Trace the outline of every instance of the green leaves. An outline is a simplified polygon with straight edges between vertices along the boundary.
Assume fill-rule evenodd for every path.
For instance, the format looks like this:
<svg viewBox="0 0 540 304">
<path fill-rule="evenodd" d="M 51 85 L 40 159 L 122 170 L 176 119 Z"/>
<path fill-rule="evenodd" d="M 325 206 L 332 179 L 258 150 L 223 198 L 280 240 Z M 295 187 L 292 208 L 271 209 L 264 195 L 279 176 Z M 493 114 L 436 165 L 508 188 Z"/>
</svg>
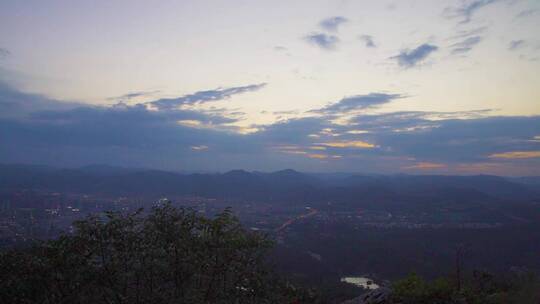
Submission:
<svg viewBox="0 0 540 304">
<path fill-rule="evenodd" d="M 142 210 L 129 214 L 108 211 L 104 216 L 91 216 L 74 224 L 76 231 L 74 235 L 65 235 L 56 240 L 52 240 L 25 251 L 2 252 L 0 264 L 0 293 L 5 296 L 0 301 L 7 303 L 290 303 L 296 294 L 288 285 L 277 278 L 266 265 L 265 256 L 272 243 L 266 236 L 244 230 L 228 208 L 211 220 L 188 208 L 174 208 L 169 203 L 152 209 L 147 215 Z"/>
<path fill-rule="evenodd" d="M 396 281 L 392 286 L 393 291 L 392 296 L 394 302 L 404 304 L 429 304 L 433 303 L 450 304 L 458 304 L 462 303 L 473 304 L 490 304 L 537 303 L 540 298 L 538 291 L 540 288 L 540 284 L 535 275 L 529 273 L 516 276 L 506 276 L 498 278 L 488 273 L 475 271 L 473 277 L 460 289 L 457 288 L 456 284 L 449 279 L 445 278 L 440 278 L 433 281 L 426 281 L 417 275 L 412 274 L 403 279 Z"/>
</svg>

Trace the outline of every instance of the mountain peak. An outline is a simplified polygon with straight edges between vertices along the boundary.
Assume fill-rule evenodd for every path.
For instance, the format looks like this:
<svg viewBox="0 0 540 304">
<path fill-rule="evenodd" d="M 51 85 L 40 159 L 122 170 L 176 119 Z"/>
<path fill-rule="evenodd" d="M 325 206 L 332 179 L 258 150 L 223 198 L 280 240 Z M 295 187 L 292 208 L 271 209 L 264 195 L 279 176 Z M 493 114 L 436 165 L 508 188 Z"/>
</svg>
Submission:
<svg viewBox="0 0 540 304">
<path fill-rule="evenodd" d="M 247 171 L 240 169 L 236 169 L 227 172 L 222 175 L 227 176 L 246 176 L 251 175 L 251 173 Z"/>
<path fill-rule="evenodd" d="M 271 174 L 282 175 L 295 175 L 295 176 L 299 175 L 303 175 L 303 174 L 293 169 L 283 169 L 285 170 L 276 171 Z"/>
</svg>

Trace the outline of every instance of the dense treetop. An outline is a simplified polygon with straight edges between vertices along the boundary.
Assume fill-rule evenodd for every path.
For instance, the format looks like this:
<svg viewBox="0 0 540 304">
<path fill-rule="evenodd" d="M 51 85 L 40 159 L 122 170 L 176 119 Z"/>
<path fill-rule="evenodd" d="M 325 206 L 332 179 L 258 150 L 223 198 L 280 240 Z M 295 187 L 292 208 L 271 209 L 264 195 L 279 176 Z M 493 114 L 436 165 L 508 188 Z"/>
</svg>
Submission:
<svg viewBox="0 0 540 304">
<path fill-rule="evenodd" d="M 206 218 L 189 209 L 181 208 L 177 209 L 166 204 L 154 208 L 145 216 L 142 211 L 130 214 L 108 212 L 103 216 L 92 216 L 74 223 L 75 231 L 73 235 L 65 235 L 55 240 L 47 241 L 28 249 L 3 252 L 0 257 L 0 303 L 300 303 L 302 297 L 296 289 L 273 275 L 265 261 L 265 255 L 272 242 L 263 235 L 244 230 L 230 211 L 226 210 L 212 219 Z"/>
</svg>

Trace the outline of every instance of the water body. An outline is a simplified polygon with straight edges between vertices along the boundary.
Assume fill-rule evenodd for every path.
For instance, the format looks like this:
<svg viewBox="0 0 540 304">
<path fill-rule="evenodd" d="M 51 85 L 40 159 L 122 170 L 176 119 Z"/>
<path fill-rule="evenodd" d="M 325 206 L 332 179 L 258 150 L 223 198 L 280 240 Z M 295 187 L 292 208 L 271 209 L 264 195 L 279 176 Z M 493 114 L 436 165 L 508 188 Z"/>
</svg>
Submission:
<svg viewBox="0 0 540 304">
<path fill-rule="evenodd" d="M 375 284 L 371 279 L 364 277 L 345 277 L 341 278 L 341 282 L 343 282 L 351 284 L 367 289 L 375 289 L 379 288 L 379 285 Z"/>
</svg>

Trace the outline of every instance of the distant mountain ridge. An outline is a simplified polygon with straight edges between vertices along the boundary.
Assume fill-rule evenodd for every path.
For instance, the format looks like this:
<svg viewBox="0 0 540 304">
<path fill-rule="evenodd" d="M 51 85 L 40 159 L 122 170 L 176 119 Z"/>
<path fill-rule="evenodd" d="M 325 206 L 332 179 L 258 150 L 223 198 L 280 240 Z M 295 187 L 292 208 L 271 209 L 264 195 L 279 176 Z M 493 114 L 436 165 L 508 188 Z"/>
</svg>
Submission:
<svg viewBox="0 0 540 304">
<path fill-rule="evenodd" d="M 93 193 L 115 195 L 131 194 L 144 195 L 192 195 L 222 198 L 240 198 L 266 200 L 300 200 L 304 201 L 347 200 L 359 197 L 363 199 L 398 198 L 410 195 L 424 197 L 447 195 L 457 200 L 461 199 L 468 200 L 487 196 L 503 200 L 530 200 L 540 198 L 540 178 L 531 177 L 521 178 L 508 178 L 487 175 L 467 176 L 421 175 L 348 175 L 344 174 L 326 175 L 303 173 L 290 169 L 267 173 L 263 172 L 250 172 L 242 170 L 234 170 L 224 173 L 202 173 L 184 174 L 158 170 L 125 168 L 100 165 L 94 165 L 73 169 L 64 169 L 41 166 L 0 164 L 0 189 L 35 189 L 81 193 Z"/>
</svg>

